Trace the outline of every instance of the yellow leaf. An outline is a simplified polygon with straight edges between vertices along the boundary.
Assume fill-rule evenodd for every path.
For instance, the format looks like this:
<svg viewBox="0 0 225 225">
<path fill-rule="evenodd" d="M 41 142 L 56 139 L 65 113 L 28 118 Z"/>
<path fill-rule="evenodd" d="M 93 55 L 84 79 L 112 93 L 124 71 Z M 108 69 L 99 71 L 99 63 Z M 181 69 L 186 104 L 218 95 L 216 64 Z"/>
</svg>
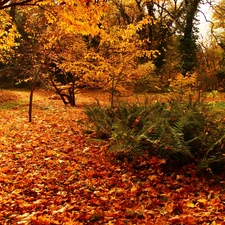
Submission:
<svg viewBox="0 0 225 225">
<path fill-rule="evenodd" d="M 196 200 L 200 203 L 204 203 L 203 204 L 207 202 L 207 200 L 203 198 L 201 199 Z"/>
<path fill-rule="evenodd" d="M 155 175 L 150 175 L 149 174 L 148 179 L 152 181 L 157 180 L 157 176 Z"/>
<path fill-rule="evenodd" d="M 133 193 L 137 191 L 137 188 L 134 184 L 131 189 L 132 194 Z"/>
<path fill-rule="evenodd" d="M 187 207 L 194 208 L 195 206 L 196 205 L 191 202 L 188 202 L 187 205 Z"/>
</svg>

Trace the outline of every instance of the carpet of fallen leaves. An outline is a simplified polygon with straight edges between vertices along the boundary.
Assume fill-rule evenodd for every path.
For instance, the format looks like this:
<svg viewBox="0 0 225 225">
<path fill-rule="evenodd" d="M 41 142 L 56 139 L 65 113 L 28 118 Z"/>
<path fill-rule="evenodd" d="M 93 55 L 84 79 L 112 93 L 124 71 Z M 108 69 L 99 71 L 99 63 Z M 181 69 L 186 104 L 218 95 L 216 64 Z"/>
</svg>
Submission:
<svg viewBox="0 0 225 225">
<path fill-rule="evenodd" d="M 128 224 L 132 225 L 139 224 L 209 224 L 214 225 L 225 224 L 225 197 L 223 187 L 212 177 L 196 175 L 195 168 L 191 165 L 176 171 L 165 170 L 165 161 L 156 158 L 146 159 L 137 159 L 133 162 L 117 163 L 106 155 L 107 144 L 103 142 L 91 142 L 85 133 L 84 128 L 78 121 L 86 119 L 83 110 L 82 104 L 74 108 L 63 106 L 60 101 L 50 100 L 46 94 L 39 92 L 34 99 L 33 122 L 28 123 L 28 104 L 16 106 L 9 110 L 1 109 L 0 112 L 0 224 L 23 224 L 48 225 L 63 224 L 67 225 L 76 224 L 113 224 L 117 225 Z M 80 97 L 80 102 L 89 102 L 93 95 L 89 93 Z M 28 93 L 17 92 L 18 96 L 28 99 Z"/>
</svg>

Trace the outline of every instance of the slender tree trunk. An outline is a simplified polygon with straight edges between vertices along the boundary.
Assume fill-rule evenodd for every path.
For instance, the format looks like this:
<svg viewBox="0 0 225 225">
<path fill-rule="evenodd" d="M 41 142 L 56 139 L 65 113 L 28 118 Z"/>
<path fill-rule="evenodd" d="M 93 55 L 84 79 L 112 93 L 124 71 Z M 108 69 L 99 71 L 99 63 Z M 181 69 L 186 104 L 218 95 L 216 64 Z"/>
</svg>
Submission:
<svg viewBox="0 0 225 225">
<path fill-rule="evenodd" d="M 35 84 L 33 80 L 32 82 L 30 92 L 29 107 L 29 112 L 28 110 L 29 118 L 29 122 L 32 122 L 32 115 L 33 101 L 33 95 L 35 87 Z"/>
<path fill-rule="evenodd" d="M 76 100 L 75 91 L 75 81 L 72 81 L 71 94 L 71 99 L 72 103 L 71 101 L 71 106 L 76 106 L 76 102 L 75 98 Z"/>
<path fill-rule="evenodd" d="M 33 96 L 36 82 L 38 78 L 40 72 L 40 68 L 35 68 L 34 70 L 34 74 L 31 82 L 30 91 L 29 106 L 28 114 L 29 118 L 29 122 L 32 122 L 32 116 L 33 100 Z"/>
<path fill-rule="evenodd" d="M 115 80 L 114 73 L 112 79 L 111 93 L 110 100 L 111 108 L 114 108 L 114 104 L 115 90 Z"/>
<path fill-rule="evenodd" d="M 15 23 L 16 22 L 15 17 L 16 19 L 16 5 L 12 6 L 11 5 L 9 13 L 12 18 L 12 22 Z M 12 3 L 15 3 L 17 1 L 13 0 Z"/>
</svg>

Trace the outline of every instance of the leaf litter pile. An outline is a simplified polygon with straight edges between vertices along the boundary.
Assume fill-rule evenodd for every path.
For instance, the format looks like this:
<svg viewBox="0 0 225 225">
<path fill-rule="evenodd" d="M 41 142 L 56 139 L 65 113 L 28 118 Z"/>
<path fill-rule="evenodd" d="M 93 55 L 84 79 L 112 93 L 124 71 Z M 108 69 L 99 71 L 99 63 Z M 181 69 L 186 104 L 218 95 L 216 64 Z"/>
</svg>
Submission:
<svg viewBox="0 0 225 225">
<path fill-rule="evenodd" d="M 90 142 L 78 120 L 86 120 L 82 107 L 65 107 L 57 101 L 50 100 L 40 95 L 34 102 L 33 122 L 29 124 L 27 116 L 27 105 L 22 106 L 8 110 L 0 110 L 0 158 L 1 162 L 0 173 L 0 224 L 23 224 L 46 225 L 63 224 L 67 225 L 74 224 L 185 224 L 225 224 L 225 201 L 224 188 L 213 177 L 197 176 L 195 168 L 191 165 L 177 171 L 172 171 L 165 170 L 165 161 L 156 158 L 146 159 L 137 159 L 133 162 L 118 163 L 106 155 L 107 145 L 103 142 Z"/>
</svg>

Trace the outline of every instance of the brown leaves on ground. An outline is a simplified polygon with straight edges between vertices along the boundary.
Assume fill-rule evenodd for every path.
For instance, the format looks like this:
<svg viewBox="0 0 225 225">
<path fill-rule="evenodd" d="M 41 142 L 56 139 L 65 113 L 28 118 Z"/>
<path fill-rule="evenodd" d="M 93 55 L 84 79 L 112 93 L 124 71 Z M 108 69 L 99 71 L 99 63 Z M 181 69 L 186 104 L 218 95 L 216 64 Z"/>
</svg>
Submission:
<svg viewBox="0 0 225 225">
<path fill-rule="evenodd" d="M 11 101 L 15 101 L 18 100 L 18 96 L 14 93 L 10 91 L 5 90 L 1 90 L 0 93 L 0 104 L 3 103 Z"/>
<path fill-rule="evenodd" d="M 0 110 L 0 158 L 1 162 L 0 173 L 0 224 L 23 224 L 46 225 L 63 224 L 67 225 L 74 224 L 131 224 L 206 224 L 225 224 L 225 197 L 223 188 L 213 179 L 207 179 L 196 176 L 195 169 L 191 164 L 180 171 L 170 172 L 164 170 L 165 161 L 156 158 L 148 159 L 137 159 L 132 163 L 125 162 L 120 164 L 111 160 L 105 153 L 107 146 L 105 142 L 91 143 L 78 120 L 86 120 L 81 107 L 75 108 L 65 107 L 58 102 L 50 100 L 44 95 L 40 95 L 34 102 L 34 123 L 27 123 L 27 106 L 9 110 Z"/>
</svg>

